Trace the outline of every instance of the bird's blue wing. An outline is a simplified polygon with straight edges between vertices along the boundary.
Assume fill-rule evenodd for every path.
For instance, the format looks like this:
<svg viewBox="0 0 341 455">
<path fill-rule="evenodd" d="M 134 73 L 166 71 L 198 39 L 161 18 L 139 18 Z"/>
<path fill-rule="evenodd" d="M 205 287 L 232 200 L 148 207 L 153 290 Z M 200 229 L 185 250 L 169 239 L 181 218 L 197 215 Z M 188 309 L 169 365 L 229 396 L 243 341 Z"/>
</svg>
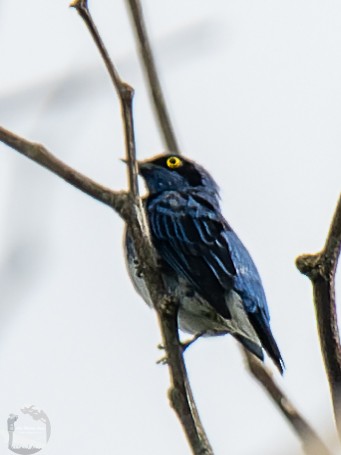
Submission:
<svg viewBox="0 0 341 455">
<path fill-rule="evenodd" d="M 236 271 L 228 247 L 227 238 L 223 235 L 226 228 L 226 223 L 220 213 L 213 208 L 205 198 L 201 198 L 197 195 L 169 191 L 155 198 L 151 198 L 147 204 L 147 210 L 153 241 L 158 252 L 162 258 L 174 272 L 181 275 L 192 285 L 194 289 L 214 306 L 218 312 L 225 317 L 229 317 L 229 313 L 225 303 L 224 293 L 234 287 L 234 280 Z"/>
<path fill-rule="evenodd" d="M 204 195 L 170 191 L 150 199 L 147 208 L 152 236 L 157 250 L 161 256 L 175 272 L 186 278 L 202 296 L 208 298 L 212 303 L 212 295 L 219 293 L 223 294 L 233 288 L 241 296 L 245 309 L 249 313 L 259 312 L 261 317 L 268 321 L 269 315 L 266 299 L 260 277 L 253 261 L 247 250 L 216 207 L 210 205 Z"/>
<path fill-rule="evenodd" d="M 272 334 L 269 323 L 270 317 L 265 295 L 260 276 L 254 263 L 249 253 L 237 236 L 233 231 L 225 231 L 224 235 L 226 236 L 232 260 L 235 265 L 236 270 L 235 285 L 234 289 L 238 292 L 242 299 L 245 308 L 248 314 L 249 319 L 264 347 L 278 367 L 281 373 L 283 373 L 284 363 L 276 342 Z"/>
<path fill-rule="evenodd" d="M 267 321 L 270 318 L 265 295 L 260 276 L 256 267 L 249 253 L 236 234 L 232 230 L 223 232 L 229 247 L 231 257 L 236 269 L 235 290 L 241 295 L 246 311 L 250 313 L 253 313 L 260 310 Z"/>
</svg>

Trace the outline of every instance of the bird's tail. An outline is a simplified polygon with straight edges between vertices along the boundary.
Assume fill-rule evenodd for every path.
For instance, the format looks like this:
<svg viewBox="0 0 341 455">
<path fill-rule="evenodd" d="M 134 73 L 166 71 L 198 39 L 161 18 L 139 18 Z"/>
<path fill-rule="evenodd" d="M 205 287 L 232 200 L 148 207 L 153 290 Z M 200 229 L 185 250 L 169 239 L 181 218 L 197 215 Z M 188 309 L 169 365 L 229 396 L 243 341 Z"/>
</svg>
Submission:
<svg viewBox="0 0 341 455">
<path fill-rule="evenodd" d="M 270 328 L 268 324 L 261 318 L 257 317 L 257 314 L 253 314 L 249 314 L 249 318 L 264 348 L 279 370 L 281 374 L 283 374 L 285 366 L 284 362 L 276 342 L 273 336 Z"/>
<path fill-rule="evenodd" d="M 258 358 L 262 361 L 264 361 L 264 356 L 263 351 L 260 345 L 255 343 L 251 340 L 239 334 L 234 334 L 234 337 L 248 350 Z"/>
</svg>

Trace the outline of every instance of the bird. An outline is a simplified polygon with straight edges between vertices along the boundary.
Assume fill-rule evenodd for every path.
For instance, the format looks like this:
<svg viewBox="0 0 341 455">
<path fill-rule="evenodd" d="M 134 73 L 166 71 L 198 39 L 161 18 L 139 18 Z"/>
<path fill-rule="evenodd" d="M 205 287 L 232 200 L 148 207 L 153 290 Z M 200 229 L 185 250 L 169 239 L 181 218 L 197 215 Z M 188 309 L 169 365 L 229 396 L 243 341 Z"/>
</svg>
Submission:
<svg viewBox="0 0 341 455">
<path fill-rule="evenodd" d="M 283 375 L 284 362 L 270 327 L 270 317 L 267 302 L 260 275 L 248 251 L 221 213 L 219 187 L 208 171 L 194 161 L 177 154 L 162 154 L 137 163 L 140 176 L 144 179 L 148 191 L 143 201 L 152 241 L 160 268 L 162 278 L 166 291 L 179 301 L 178 324 L 182 331 L 198 337 L 216 336 L 230 334 L 248 350 L 263 362 L 265 351 Z M 128 272 L 135 288 L 149 306 L 153 306 L 136 253 L 132 236 L 128 226 L 125 237 L 125 247 Z"/>
</svg>

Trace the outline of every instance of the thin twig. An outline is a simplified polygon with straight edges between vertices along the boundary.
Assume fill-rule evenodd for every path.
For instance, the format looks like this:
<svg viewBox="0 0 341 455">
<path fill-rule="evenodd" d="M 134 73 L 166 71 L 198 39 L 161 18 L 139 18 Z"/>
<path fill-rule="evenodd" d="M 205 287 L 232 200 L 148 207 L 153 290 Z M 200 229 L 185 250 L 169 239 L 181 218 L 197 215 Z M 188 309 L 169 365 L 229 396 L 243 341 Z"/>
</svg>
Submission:
<svg viewBox="0 0 341 455">
<path fill-rule="evenodd" d="M 177 322 L 178 302 L 168 295 L 159 273 L 153 249 L 151 245 L 148 226 L 145 219 L 143 206 L 139 196 L 137 180 L 137 167 L 132 104 L 134 91 L 129 85 L 122 81 L 112 62 L 109 57 L 88 9 L 87 0 L 78 0 L 73 2 L 71 6 L 75 7 L 88 27 L 110 74 L 120 100 L 123 117 L 126 145 L 126 154 L 128 166 L 129 189 L 132 199 L 132 205 L 131 218 L 127 221 L 134 242 L 139 261 L 143 266 L 143 276 L 148 288 L 158 316 L 164 345 L 166 349 L 171 382 L 170 397 L 172 405 L 177 413 L 194 454 L 199 455 L 214 455 L 211 448 L 199 417 L 189 384 L 179 339 Z"/>
<path fill-rule="evenodd" d="M 129 198 L 127 192 L 115 191 L 103 186 L 72 168 L 60 160 L 52 154 L 41 144 L 29 141 L 0 126 L 0 141 L 6 144 L 20 153 L 44 167 L 60 177 L 75 187 L 99 201 L 113 208 L 122 218 L 127 219 L 129 204 Z"/>
<path fill-rule="evenodd" d="M 341 437 L 341 355 L 340 338 L 337 320 L 337 316 L 335 296 L 335 277 L 338 260 L 341 249 L 341 195 L 338 202 L 324 247 L 320 253 L 314 254 L 307 254 L 297 257 L 296 264 L 300 272 L 308 276 L 312 283 L 313 289 L 315 310 L 321 349 L 323 357 L 330 388 L 335 418 L 340 439 Z"/>
<path fill-rule="evenodd" d="M 132 107 L 132 102 L 134 94 L 134 89 L 122 80 L 111 59 L 99 34 L 96 26 L 89 12 L 87 0 L 74 0 L 70 6 L 75 8 L 82 18 L 87 26 L 104 62 L 113 84 L 117 92 L 120 101 L 122 114 L 124 118 L 124 123 L 126 146 L 128 151 L 129 183 L 129 190 L 134 196 L 134 197 L 138 195 L 137 175 L 138 173 L 136 164 L 136 160 L 132 159 L 132 154 L 135 154 L 135 144 L 134 137 L 129 137 L 135 133 L 132 127 L 132 117 L 131 113 Z"/>
<path fill-rule="evenodd" d="M 274 379 L 271 371 L 246 349 L 243 350 L 247 363 L 250 372 L 264 388 L 286 418 L 302 442 L 304 451 L 308 455 L 331 455 L 331 453 L 322 441 L 308 423 L 281 389 Z"/>
<path fill-rule="evenodd" d="M 127 6 L 133 23 L 138 45 L 138 48 L 140 55 L 148 81 L 148 87 L 153 101 L 153 105 L 159 127 L 161 133 L 168 152 L 180 153 L 170 116 L 166 105 L 160 81 L 158 75 L 154 58 L 144 19 L 142 7 L 139 0 L 126 0 Z"/>
</svg>

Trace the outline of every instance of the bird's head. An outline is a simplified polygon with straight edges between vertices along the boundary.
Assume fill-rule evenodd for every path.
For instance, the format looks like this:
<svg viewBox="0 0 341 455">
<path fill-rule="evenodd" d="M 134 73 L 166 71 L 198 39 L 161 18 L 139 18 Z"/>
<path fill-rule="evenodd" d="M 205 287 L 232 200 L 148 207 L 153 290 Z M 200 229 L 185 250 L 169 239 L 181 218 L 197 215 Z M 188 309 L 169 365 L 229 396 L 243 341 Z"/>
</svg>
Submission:
<svg viewBox="0 0 341 455">
<path fill-rule="evenodd" d="M 144 178 L 150 194 L 171 190 L 180 190 L 190 188 L 195 188 L 206 191 L 213 196 L 218 196 L 218 186 L 211 176 L 203 167 L 192 161 L 181 156 L 172 154 L 166 155 L 159 155 L 145 161 L 138 162 L 139 174 Z"/>
</svg>

